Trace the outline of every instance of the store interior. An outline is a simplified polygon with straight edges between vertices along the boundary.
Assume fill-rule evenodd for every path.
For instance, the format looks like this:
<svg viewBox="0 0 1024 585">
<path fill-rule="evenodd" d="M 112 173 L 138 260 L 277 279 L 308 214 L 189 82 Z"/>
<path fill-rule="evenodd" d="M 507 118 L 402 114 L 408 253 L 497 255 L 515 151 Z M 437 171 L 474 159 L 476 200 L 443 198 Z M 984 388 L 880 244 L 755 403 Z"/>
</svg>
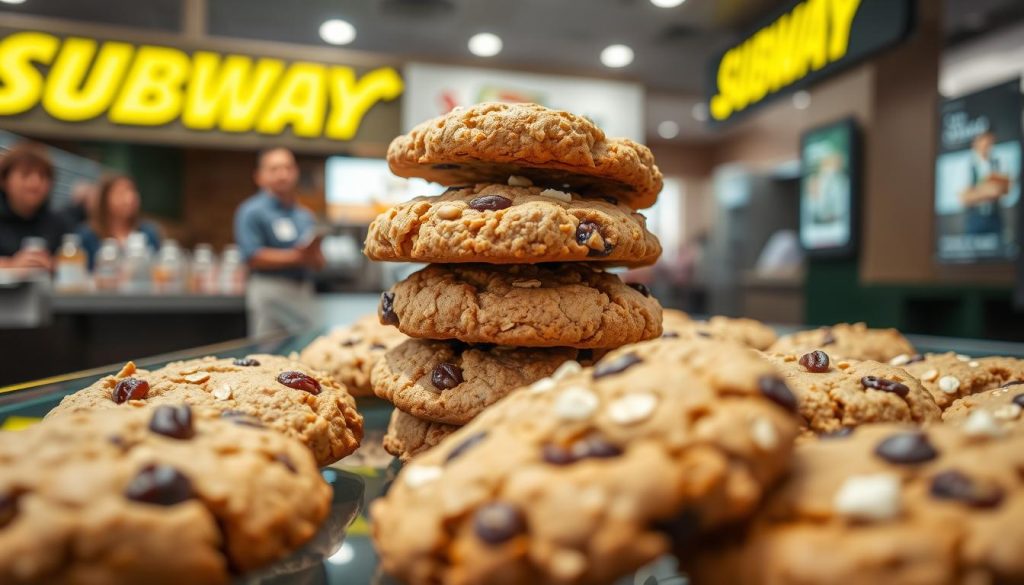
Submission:
<svg viewBox="0 0 1024 585">
<path fill-rule="evenodd" d="M 377 212 L 412 196 L 436 194 L 440 186 L 392 177 L 383 158 L 392 137 L 453 107 L 488 100 L 532 101 L 590 116 L 612 134 L 649 144 L 666 179 L 658 206 L 644 213 L 665 250 L 657 265 L 629 273 L 655 291 L 663 305 L 703 315 L 745 316 L 788 327 L 862 321 L 915 334 L 1018 341 L 1024 316 L 1015 300 L 1016 244 L 994 255 L 943 256 L 937 200 L 943 178 L 937 171 L 944 104 L 1020 77 L 1024 40 L 1024 8 L 1012 0 L 899 2 L 906 28 L 858 60 L 826 66 L 719 119 L 708 109 L 723 53 L 791 11 L 794 3 L 773 1 L 528 0 L 496 20 L 494 3 L 441 0 L 308 1 L 281 8 L 268 0 L 157 0 L 143 4 L 122 1 L 5 0 L 0 5 L 1 52 L 9 57 L 27 49 L 37 64 L 5 71 L 0 97 L 0 148 L 30 140 L 45 145 L 57 169 L 50 207 L 81 205 L 77 192 L 113 172 L 130 176 L 137 187 L 142 213 L 181 254 L 151 250 L 151 267 L 169 258 L 172 280 L 101 290 L 91 274 L 82 283 L 59 283 L 40 301 L 29 282 L 4 290 L 0 350 L 28 356 L 0 377 L 5 384 L 104 365 L 135 355 L 157 354 L 246 336 L 244 276 L 234 272 L 232 219 L 239 205 L 256 190 L 252 177 L 259 149 L 283 145 L 294 152 L 300 169 L 299 196 L 323 228 L 326 266 L 314 276 L 322 307 L 344 306 L 349 295 L 377 294 L 402 277 L 404 268 L 370 262 L 360 253 L 367 226 Z M 819 253 L 801 242 L 801 195 L 821 157 L 804 148 L 813 132 L 837 123 L 849 123 L 849 158 L 842 163 L 854 190 L 846 246 Z M 307 86 L 250 115 L 248 131 L 232 127 L 227 103 L 196 98 L 209 62 L 235 55 L 273 61 Z M 166 58 L 180 69 L 171 111 L 116 112 L 133 89 L 125 61 L 118 70 L 116 47 Z M 1019 181 L 1002 203 L 1014 239 Z M 297 322 L 293 327 L 328 326 L 339 319 L 324 308 L 317 323 Z M 320 74 L 353 76 L 336 93 Z M 159 335 L 124 335 L 125 328 L 160 331 Z M 2 97 L 21 82 L 36 89 Z M 85 95 L 96 102 L 76 112 L 74 104 Z M 314 81 L 302 77 L 301 65 L 310 63 Z M 216 277 L 204 277 L 207 263 L 221 269 Z"/>
</svg>

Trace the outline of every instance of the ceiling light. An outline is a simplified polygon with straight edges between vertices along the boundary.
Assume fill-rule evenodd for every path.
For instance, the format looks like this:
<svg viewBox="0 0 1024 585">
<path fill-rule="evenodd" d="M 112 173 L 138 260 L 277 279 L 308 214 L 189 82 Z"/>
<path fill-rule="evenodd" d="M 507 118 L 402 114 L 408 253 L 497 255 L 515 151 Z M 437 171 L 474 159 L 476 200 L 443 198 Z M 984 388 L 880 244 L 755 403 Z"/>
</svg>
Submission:
<svg viewBox="0 0 1024 585">
<path fill-rule="evenodd" d="M 792 101 L 794 108 L 801 110 L 807 109 L 810 105 L 811 101 L 811 96 L 808 91 L 801 90 L 793 94 Z"/>
<path fill-rule="evenodd" d="M 658 124 L 657 130 L 660 137 L 664 139 L 671 139 L 676 138 L 679 134 L 680 129 L 679 124 L 671 120 L 665 120 Z"/>
<path fill-rule="evenodd" d="M 491 57 L 500 53 L 503 47 L 502 41 L 500 37 L 491 33 L 479 33 L 474 35 L 469 39 L 468 44 L 469 51 L 473 54 L 480 57 Z"/>
<path fill-rule="evenodd" d="M 22 4 L 27 0 L 0 0 L 0 2 L 7 4 Z"/>
<path fill-rule="evenodd" d="M 335 45 L 346 45 L 354 41 L 356 37 L 356 30 L 354 26 L 345 20 L 337 19 L 331 19 L 322 23 L 319 29 L 319 35 L 325 42 Z"/>
<path fill-rule="evenodd" d="M 628 46 L 619 44 L 609 46 L 602 50 L 600 57 L 601 63 L 610 68 L 621 68 L 627 66 L 634 61 L 634 51 Z"/>
<path fill-rule="evenodd" d="M 658 7 L 663 8 L 673 8 L 683 4 L 686 0 L 650 0 L 652 4 Z"/>
<path fill-rule="evenodd" d="M 706 103 L 702 101 L 697 103 L 692 106 L 691 110 L 691 114 L 693 118 L 699 122 L 706 122 L 708 119 L 708 107 Z"/>
</svg>

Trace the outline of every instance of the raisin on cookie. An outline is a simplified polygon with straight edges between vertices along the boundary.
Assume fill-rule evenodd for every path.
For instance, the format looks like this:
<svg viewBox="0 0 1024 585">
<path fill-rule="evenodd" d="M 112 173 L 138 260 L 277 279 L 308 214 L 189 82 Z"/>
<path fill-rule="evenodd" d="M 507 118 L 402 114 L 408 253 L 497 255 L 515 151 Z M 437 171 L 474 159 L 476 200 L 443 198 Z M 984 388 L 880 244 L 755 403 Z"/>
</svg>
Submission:
<svg viewBox="0 0 1024 585">
<path fill-rule="evenodd" d="M 460 185 L 470 183 L 505 183 L 510 176 L 521 176 L 543 186 L 611 196 L 635 210 L 653 205 L 662 187 L 663 178 L 648 147 L 627 139 L 606 138 L 603 131 L 584 117 L 532 104 L 485 103 L 458 109 L 418 125 L 410 133 L 396 137 L 389 146 L 387 157 L 392 173 L 402 177 L 418 177 L 445 185 Z"/>
</svg>

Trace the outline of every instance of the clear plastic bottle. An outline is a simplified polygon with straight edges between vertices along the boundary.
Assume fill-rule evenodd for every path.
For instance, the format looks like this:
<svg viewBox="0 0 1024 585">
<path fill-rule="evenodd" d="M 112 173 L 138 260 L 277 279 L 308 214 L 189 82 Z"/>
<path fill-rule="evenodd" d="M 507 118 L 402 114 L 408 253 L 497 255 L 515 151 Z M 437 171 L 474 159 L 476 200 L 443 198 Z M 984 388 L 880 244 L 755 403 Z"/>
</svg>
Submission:
<svg viewBox="0 0 1024 585">
<path fill-rule="evenodd" d="M 62 244 L 56 256 L 55 269 L 55 289 L 64 292 L 83 292 L 87 290 L 89 284 L 86 253 L 82 247 L 80 237 L 76 234 L 65 234 L 62 239 Z"/>
<path fill-rule="evenodd" d="M 195 247 L 191 264 L 189 283 L 189 292 L 196 294 L 214 294 L 217 288 L 216 273 L 216 261 L 211 244 L 201 243 Z"/>
<path fill-rule="evenodd" d="M 95 290 L 110 292 L 119 290 L 121 277 L 121 249 L 117 240 L 113 238 L 106 238 L 102 242 L 94 260 L 93 277 Z"/>
<path fill-rule="evenodd" d="M 185 290 L 186 280 L 185 276 L 186 270 L 186 261 L 182 250 L 176 241 L 168 238 L 161 247 L 152 271 L 153 289 L 155 293 L 178 294 Z"/>
<path fill-rule="evenodd" d="M 151 253 L 148 246 L 145 235 L 140 232 L 134 232 L 126 239 L 124 257 L 122 264 L 122 277 L 119 288 L 123 292 L 136 294 L 150 292 L 152 288 L 151 273 Z"/>
<path fill-rule="evenodd" d="M 241 295 L 244 291 L 247 271 L 239 249 L 236 245 L 232 244 L 225 247 L 222 252 L 219 270 L 219 279 L 220 283 L 219 290 L 221 294 L 230 295 Z"/>
</svg>

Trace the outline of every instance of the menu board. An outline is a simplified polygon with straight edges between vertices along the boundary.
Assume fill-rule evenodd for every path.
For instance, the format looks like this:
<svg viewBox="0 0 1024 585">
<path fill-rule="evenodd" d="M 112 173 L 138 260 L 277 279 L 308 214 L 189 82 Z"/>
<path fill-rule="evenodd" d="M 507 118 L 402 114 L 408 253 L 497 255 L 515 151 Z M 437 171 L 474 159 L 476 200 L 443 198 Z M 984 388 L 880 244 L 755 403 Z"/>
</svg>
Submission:
<svg viewBox="0 0 1024 585">
<path fill-rule="evenodd" d="M 859 179 L 859 142 L 856 124 L 851 118 L 813 129 L 803 134 L 801 142 L 800 226 L 800 241 L 807 254 L 814 256 L 837 256 L 850 255 L 855 251 L 857 234 L 857 210 Z"/>
<path fill-rule="evenodd" d="M 944 100 L 940 110 L 939 139 L 935 181 L 936 255 L 940 262 L 1009 261 L 1016 256 L 1018 248 L 1018 202 L 1020 198 L 1021 160 L 1021 95 L 1019 78 L 959 98 Z"/>
</svg>

